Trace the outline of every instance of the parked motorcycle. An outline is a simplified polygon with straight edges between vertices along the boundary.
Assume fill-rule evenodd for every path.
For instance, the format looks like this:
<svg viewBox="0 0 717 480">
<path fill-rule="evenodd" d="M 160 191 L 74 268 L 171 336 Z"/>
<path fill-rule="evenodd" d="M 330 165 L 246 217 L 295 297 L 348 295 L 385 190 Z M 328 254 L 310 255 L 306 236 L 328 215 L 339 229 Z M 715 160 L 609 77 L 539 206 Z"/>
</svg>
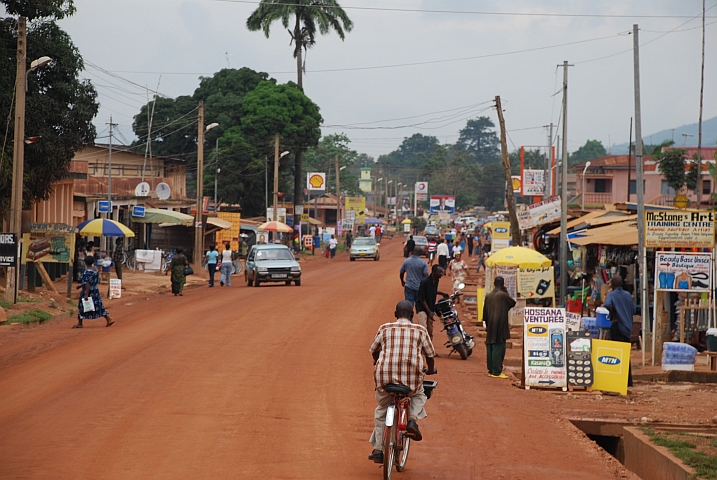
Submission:
<svg viewBox="0 0 717 480">
<path fill-rule="evenodd" d="M 446 331 L 448 339 L 444 346 L 451 349 L 452 354 L 454 350 L 460 355 L 461 359 L 466 360 L 472 353 L 475 343 L 472 335 L 467 334 L 462 325 L 457 312 L 454 308 L 454 299 L 461 295 L 461 291 L 466 285 L 460 284 L 457 292 L 450 296 L 437 302 L 435 310 L 443 325 L 443 331 Z"/>
</svg>

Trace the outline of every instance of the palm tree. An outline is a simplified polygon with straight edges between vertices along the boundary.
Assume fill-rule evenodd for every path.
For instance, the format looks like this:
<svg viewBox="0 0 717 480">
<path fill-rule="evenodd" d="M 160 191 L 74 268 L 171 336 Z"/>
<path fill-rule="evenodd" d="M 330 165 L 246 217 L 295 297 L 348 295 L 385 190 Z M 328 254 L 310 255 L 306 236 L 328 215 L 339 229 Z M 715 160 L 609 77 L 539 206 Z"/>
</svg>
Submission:
<svg viewBox="0 0 717 480">
<path fill-rule="evenodd" d="M 308 49 L 314 46 L 317 29 L 322 34 L 327 34 L 331 29 L 335 30 L 341 39 L 345 39 L 344 30 L 349 33 L 353 27 L 353 23 L 336 0 L 293 0 L 289 3 L 285 0 L 261 0 L 259 7 L 253 12 L 247 20 L 247 28 L 251 31 L 257 31 L 261 29 L 268 39 L 271 25 L 275 20 L 281 20 L 282 25 L 287 29 L 291 37 L 290 44 L 294 44 L 293 56 L 297 59 L 297 85 L 303 90 L 302 74 L 306 65 L 302 61 L 302 57 Z M 295 19 L 293 30 L 288 29 L 292 15 Z"/>
</svg>

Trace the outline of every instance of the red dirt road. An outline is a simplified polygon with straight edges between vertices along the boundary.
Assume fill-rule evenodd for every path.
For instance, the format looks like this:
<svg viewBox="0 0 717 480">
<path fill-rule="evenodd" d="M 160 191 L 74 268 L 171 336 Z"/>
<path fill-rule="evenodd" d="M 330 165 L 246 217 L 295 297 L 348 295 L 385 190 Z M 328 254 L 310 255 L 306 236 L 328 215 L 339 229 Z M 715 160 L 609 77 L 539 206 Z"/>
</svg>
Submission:
<svg viewBox="0 0 717 480">
<path fill-rule="evenodd" d="M 0 478 L 150 478 L 381 479 L 381 468 L 367 460 L 374 404 L 371 357 L 367 350 L 379 325 L 392 319 L 393 306 L 403 296 L 397 273 L 402 258 L 399 239 L 384 242 L 381 261 L 351 262 L 341 254 L 331 263 L 321 257 L 305 262 L 303 286 L 266 285 L 251 289 L 237 276 L 232 287 L 189 289 L 184 297 L 160 296 L 147 300 L 117 300 L 109 305 L 116 325 L 104 329 L 102 320 L 88 321 L 83 330 L 70 330 L 71 319 L 35 328 L 0 332 Z M 517 389 L 507 381 L 487 377 L 482 344 L 470 359 L 462 361 L 455 356 L 437 359 L 439 385 L 426 408 L 430 416 L 421 422 L 424 441 L 413 446 L 407 470 L 395 477 L 401 479 L 549 479 L 553 478 L 594 479 L 620 478 L 621 468 L 565 421 L 557 419 L 541 407 L 541 394 Z M 442 333 L 437 331 L 437 351 L 444 353 Z"/>
</svg>

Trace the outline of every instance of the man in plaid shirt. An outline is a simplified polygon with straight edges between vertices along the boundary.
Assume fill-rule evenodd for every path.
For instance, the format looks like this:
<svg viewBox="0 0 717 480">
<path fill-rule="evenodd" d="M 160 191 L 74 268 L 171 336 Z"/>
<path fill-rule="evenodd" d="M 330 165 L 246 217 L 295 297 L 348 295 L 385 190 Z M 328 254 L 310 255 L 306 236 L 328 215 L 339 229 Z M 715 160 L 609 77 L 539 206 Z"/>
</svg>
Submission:
<svg viewBox="0 0 717 480">
<path fill-rule="evenodd" d="M 370 349 L 376 366 L 374 376 L 376 390 L 375 395 L 378 405 L 374 414 L 375 427 L 370 439 L 374 449 L 368 460 L 383 464 L 383 434 L 386 412 L 393 396 L 385 391 L 384 387 L 389 384 L 401 384 L 411 389 L 409 419 L 405 430 L 413 440 L 420 441 L 422 437 L 416 421 L 427 416 L 424 407 L 426 398 L 423 387 L 424 369 L 423 357 L 425 354 L 427 367 L 426 374 L 437 374 L 434 363 L 435 350 L 427 331 L 423 326 L 412 323 L 413 309 L 411 302 L 404 300 L 397 303 L 395 315 L 398 321 L 381 325 Z"/>
</svg>

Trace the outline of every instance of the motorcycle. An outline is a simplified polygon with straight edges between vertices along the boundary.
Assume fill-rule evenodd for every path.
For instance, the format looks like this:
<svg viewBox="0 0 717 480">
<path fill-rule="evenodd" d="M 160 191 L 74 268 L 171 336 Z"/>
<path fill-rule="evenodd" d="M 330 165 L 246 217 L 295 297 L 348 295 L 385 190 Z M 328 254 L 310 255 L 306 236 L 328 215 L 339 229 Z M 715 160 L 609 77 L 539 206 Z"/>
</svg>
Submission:
<svg viewBox="0 0 717 480">
<path fill-rule="evenodd" d="M 443 299 L 436 303 L 435 310 L 443 325 L 443 331 L 446 331 L 448 339 L 444 345 L 452 350 L 449 355 L 454 351 L 458 353 L 462 360 L 466 360 L 472 353 L 475 343 L 472 335 L 467 334 L 462 325 L 457 312 L 454 308 L 454 304 L 453 300 L 462 294 L 461 291 L 466 285 L 460 284 L 457 291 L 447 298 Z"/>
</svg>

